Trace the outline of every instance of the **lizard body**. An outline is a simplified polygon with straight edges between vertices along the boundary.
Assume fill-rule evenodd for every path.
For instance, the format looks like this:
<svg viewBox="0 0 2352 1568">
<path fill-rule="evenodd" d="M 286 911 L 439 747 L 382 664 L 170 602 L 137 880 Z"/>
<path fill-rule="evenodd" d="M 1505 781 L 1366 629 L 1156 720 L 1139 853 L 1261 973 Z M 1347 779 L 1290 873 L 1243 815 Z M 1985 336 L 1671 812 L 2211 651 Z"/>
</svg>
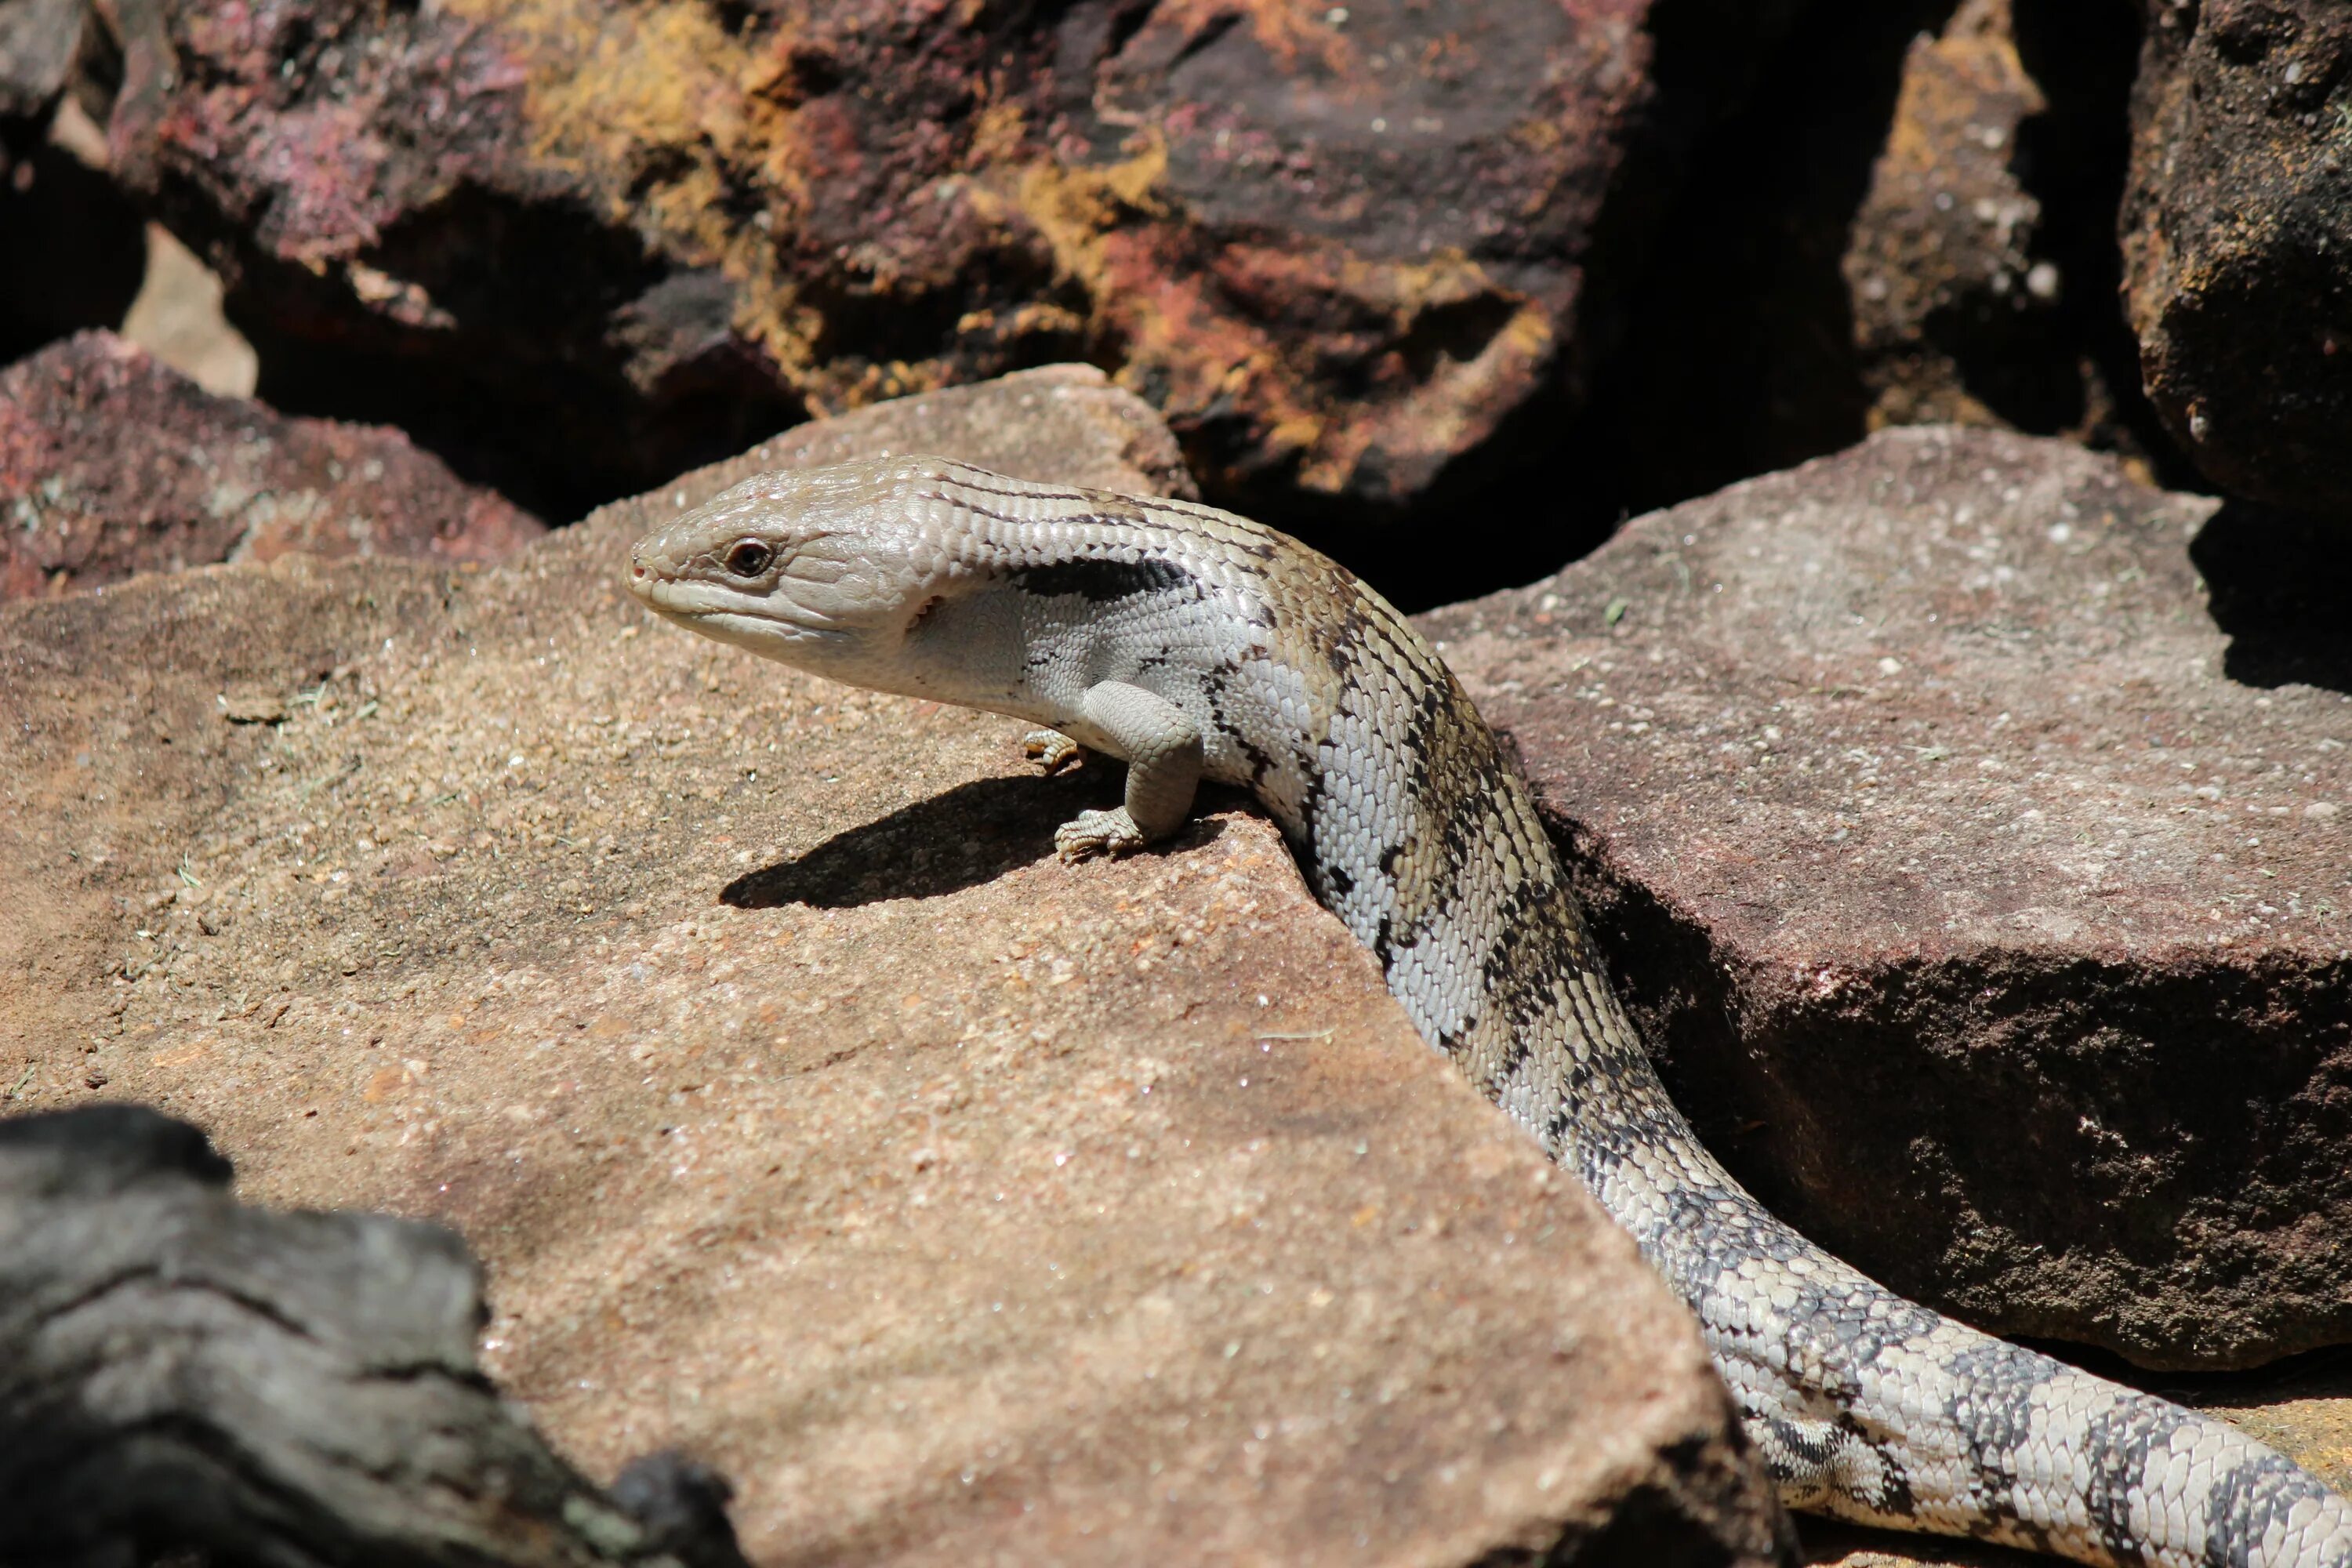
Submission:
<svg viewBox="0 0 2352 1568">
<path fill-rule="evenodd" d="M 1052 728 L 1031 743 L 1056 761 L 1072 741 L 1129 763 L 1123 805 L 1083 814 L 1056 835 L 1065 857 L 1132 849 L 1180 826 L 1203 777 L 1251 789 L 1290 841 L 1316 893 L 1375 954 L 1418 1030 L 1591 1189 L 1695 1312 L 1750 1434 L 1788 1504 L 1874 1524 L 1988 1539 L 2095 1563 L 2185 1568 L 2352 1568 L 2352 1508 L 2284 1458 L 2230 1427 L 1970 1330 L 1890 1293 L 1769 1215 L 1717 1163 L 1672 1103 L 1608 983 L 1529 795 L 1450 670 L 1398 612 L 1339 565 L 1269 529 L 1210 507 L 1011 479 L 940 458 L 892 458 L 757 477 L 649 535 L 633 549 L 628 585 L 651 609 L 689 628 L 844 682 L 1000 712 Z"/>
</svg>

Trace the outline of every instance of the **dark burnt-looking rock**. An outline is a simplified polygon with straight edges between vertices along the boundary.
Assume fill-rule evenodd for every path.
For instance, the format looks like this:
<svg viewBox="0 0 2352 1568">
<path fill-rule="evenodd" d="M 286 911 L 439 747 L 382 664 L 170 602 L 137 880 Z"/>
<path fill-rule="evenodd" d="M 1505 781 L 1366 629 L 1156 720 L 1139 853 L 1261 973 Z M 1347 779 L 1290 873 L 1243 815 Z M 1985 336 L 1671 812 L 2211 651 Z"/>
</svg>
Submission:
<svg viewBox="0 0 2352 1568">
<path fill-rule="evenodd" d="M 2343 574 L 2297 526 L 2132 483 L 2116 462 L 2058 441 L 1931 426 L 1883 432 L 1852 451 L 1635 521 L 1598 553 L 1547 582 L 1427 618 L 1485 711 L 1510 731 L 1570 848 L 1600 932 L 1674 1089 L 1712 1145 L 1775 1211 L 1896 1287 L 1995 1331 L 2104 1344 L 2148 1367 L 2236 1367 L 2352 1336 L 2352 701 Z"/>
<path fill-rule="evenodd" d="M 233 1170 L 197 1128 L 135 1104 L 102 1104 L 0 1121 L 0 1551 L 10 1563 L 373 1563 L 424 1568 L 746 1568 L 725 1512 L 726 1481 L 676 1455 L 646 1456 L 605 1496 L 552 1451 L 478 1367 L 474 1340 L 487 1316 L 479 1271 L 460 1237 L 440 1227 L 373 1213 L 278 1213 L 239 1205 L 227 1189 Z"/>
<path fill-rule="evenodd" d="M 1776 33 L 1792 5 L 1526 0 L 1454 8 L 1386 0 L 1329 7 L 1272 4 L 913 8 L 880 0 L 711 6 L 510 5 L 491 18 L 361 0 L 266 0 L 235 8 L 165 0 L 127 25 L 125 82 L 111 130 L 129 178 L 226 272 L 233 315 L 262 352 L 265 397 L 306 411 L 397 421 L 459 466 L 552 514 L 652 481 L 799 416 L 1059 358 L 1091 357 L 1165 409 L 1217 494 L 1359 521 L 1407 507 L 1531 435 L 1508 422 L 1572 392 L 1603 297 L 1622 281 L 1693 129 L 1744 85 L 1756 41 Z"/>
<path fill-rule="evenodd" d="M 0 600 L 95 586 L 135 574 L 237 559 L 268 560 L 294 549 L 328 556 L 422 555 L 452 560 L 499 560 L 545 530 L 497 494 L 467 485 L 399 432 L 287 417 L 250 400 L 217 397 L 111 333 L 87 331 L 0 371 Z"/>
<path fill-rule="evenodd" d="M 2215 0 L 2200 6 L 2150 0 L 2144 63 L 2134 98 L 2135 143 L 2124 233 L 2132 321 L 2138 333 L 2147 390 L 2167 423 L 2210 479 L 2236 494 L 2352 521 L 2352 9 L 2334 0 Z"/>
</svg>

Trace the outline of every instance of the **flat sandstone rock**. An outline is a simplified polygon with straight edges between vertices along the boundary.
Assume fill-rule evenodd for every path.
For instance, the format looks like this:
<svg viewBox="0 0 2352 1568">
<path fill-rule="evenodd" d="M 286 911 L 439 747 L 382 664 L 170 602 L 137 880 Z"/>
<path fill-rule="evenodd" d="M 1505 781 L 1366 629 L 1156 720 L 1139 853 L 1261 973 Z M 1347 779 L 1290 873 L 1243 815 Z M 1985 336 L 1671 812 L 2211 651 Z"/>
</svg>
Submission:
<svg viewBox="0 0 2352 1568">
<path fill-rule="evenodd" d="M 1601 937 L 1676 1094 L 1711 1143 L 1774 1210 L 1891 1284 L 1994 1331 L 2102 1344 L 2149 1368 L 2241 1367 L 2352 1334 L 2352 656 L 2338 574 L 2308 530 L 2134 485 L 2111 462 L 2060 442 L 1930 427 L 1883 433 L 1848 452 L 1635 521 L 1601 552 L 1546 582 L 1425 618 L 1486 714 L 1510 733 L 1574 858 Z"/>
<path fill-rule="evenodd" d="M 18 1105 L 135 1096 L 201 1122 L 238 1163 L 249 1202 L 378 1205 L 460 1225 L 491 1271 L 486 1364 L 593 1474 L 654 1447 L 678 1445 L 734 1477 L 745 1548 L 759 1562 L 1771 1562 L 1781 1525 L 1687 1319 L 1589 1199 L 1448 1072 L 1383 991 L 1374 963 L 1311 902 L 1276 834 L 1230 801 L 1161 855 L 1068 868 L 1050 854 L 1053 826 L 1116 786 L 1107 770 L 1046 782 L 1019 759 L 1016 724 L 823 684 L 652 622 L 619 589 L 620 544 L 742 470 L 736 463 L 608 510 L 497 569 L 379 562 L 208 570 L 0 612 L 0 678 L 13 706 L 0 756 L 0 1032 Z M 1086 370 L 1053 370 L 793 432 L 761 460 L 935 446 L 1002 468 L 1144 488 L 1172 479 L 1140 407 Z"/>
</svg>

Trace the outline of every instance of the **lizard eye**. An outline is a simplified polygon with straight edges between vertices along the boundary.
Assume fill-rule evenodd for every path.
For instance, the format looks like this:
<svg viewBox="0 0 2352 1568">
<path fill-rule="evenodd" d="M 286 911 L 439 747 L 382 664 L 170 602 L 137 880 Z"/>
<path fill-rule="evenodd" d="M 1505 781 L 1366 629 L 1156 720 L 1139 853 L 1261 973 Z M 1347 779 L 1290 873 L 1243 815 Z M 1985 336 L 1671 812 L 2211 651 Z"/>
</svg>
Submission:
<svg viewBox="0 0 2352 1568">
<path fill-rule="evenodd" d="M 756 578 L 767 570 L 773 559 L 773 551 L 759 540 L 747 539 L 739 542 L 730 548 L 724 558 L 725 567 L 731 574 L 745 578 Z"/>
</svg>

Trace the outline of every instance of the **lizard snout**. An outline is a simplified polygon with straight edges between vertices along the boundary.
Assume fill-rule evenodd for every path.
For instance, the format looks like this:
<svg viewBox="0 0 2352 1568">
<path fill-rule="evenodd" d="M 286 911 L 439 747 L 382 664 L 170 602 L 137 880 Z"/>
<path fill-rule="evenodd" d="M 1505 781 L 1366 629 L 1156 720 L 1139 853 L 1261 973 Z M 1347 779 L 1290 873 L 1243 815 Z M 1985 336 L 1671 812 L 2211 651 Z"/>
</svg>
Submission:
<svg viewBox="0 0 2352 1568">
<path fill-rule="evenodd" d="M 641 598 L 664 579 L 665 574 L 648 553 L 647 546 L 651 540 L 639 541 L 630 551 L 628 566 L 628 587 Z"/>
</svg>

